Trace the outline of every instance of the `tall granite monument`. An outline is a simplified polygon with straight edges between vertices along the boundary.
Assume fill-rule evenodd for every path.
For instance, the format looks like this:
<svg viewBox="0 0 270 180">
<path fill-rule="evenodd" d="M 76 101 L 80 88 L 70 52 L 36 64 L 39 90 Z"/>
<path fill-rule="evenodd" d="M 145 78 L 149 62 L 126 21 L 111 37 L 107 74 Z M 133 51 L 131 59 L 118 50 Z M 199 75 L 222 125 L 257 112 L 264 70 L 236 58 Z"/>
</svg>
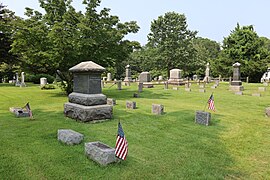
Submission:
<svg viewBox="0 0 270 180">
<path fill-rule="evenodd" d="M 173 69 L 171 70 L 170 71 L 170 77 L 168 81 L 169 84 L 180 85 L 186 84 L 183 82 L 182 76 L 182 73 L 183 71 L 179 69 Z"/>
<path fill-rule="evenodd" d="M 126 68 L 126 76 L 124 80 L 124 82 L 131 82 L 132 80 L 131 76 L 131 72 L 130 65 L 128 65 L 124 68 Z"/>
<path fill-rule="evenodd" d="M 231 91 L 243 91 L 244 89 L 243 85 L 242 87 L 241 77 L 240 68 L 241 64 L 239 62 L 235 62 L 237 63 L 233 64 L 233 80 L 231 81 L 230 88 Z"/>
<path fill-rule="evenodd" d="M 103 67 L 91 61 L 85 61 L 87 62 L 82 62 L 68 70 L 73 73 L 73 79 L 74 83 L 73 92 L 68 96 L 69 102 L 64 104 L 64 114 L 68 117 L 84 122 L 93 121 L 98 121 L 104 119 L 112 119 L 112 114 L 113 106 L 107 104 L 107 100 L 106 96 L 101 93 L 101 74 L 106 70 Z"/>
</svg>

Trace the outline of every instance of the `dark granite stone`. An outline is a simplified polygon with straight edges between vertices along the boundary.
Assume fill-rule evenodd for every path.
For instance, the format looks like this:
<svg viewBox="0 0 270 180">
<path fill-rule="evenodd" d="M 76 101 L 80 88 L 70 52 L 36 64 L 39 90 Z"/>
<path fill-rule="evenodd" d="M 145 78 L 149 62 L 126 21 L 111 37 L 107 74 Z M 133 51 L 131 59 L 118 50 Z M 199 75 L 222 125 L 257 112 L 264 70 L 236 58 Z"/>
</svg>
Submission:
<svg viewBox="0 0 270 180">
<path fill-rule="evenodd" d="M 195 120 L 196 123 L 208 126 L 210 123 L 211 117 L 211 113 L 202 111 L 196 111 Z"/>
</svg>

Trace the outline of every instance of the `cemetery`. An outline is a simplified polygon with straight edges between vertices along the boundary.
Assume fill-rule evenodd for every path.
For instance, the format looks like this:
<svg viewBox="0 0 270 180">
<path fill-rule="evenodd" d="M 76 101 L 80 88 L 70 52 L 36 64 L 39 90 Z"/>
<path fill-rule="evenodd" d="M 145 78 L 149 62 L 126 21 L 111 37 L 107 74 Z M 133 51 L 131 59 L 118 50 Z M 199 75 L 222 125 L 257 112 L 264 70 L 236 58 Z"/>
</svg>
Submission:
<svg viewBox="0 0 270 180">
<path fill-rule="evenodd" d="M 209 23 L 203 11 L 190 21 L 182 10 L 167 12 L 163 15 L 157 14 L 157 18 L 147 22 L 148 26 L 147 42 L 139 42 L 133 34 L 145 31 L 136 17 L 142 16 L 143 8 L 137 14 L 129 10 L 125 17 L 111 14 L 111 8 L 95 0 L 82 1 L 79 6 L 78 1 L 55 0 L 36 0 L 40 9 L 25 8 L 24 16 L 19 15 L 0 1 L 0 173 L 0 179 L 113 179 L 192 179 L 270 179 L 270 43 L 270 39 L 258 34 L 255 30 L 259 25 L 243 25 L 237 22 L 235 28 L 222 35 L 223 41 L 199 36 L 205 34 L 199 29 L 190 29 L 187 23 L 200 20 L 199 24 L 192 24 L 193 28 L 206 23 L 209 36 L 219 34 L 220 26 L 227 23 L 224 19 L 219 19 L 220 25 Z M 157 13 L 156 4 L 163 7 L 163 3 L 144 2 L 145 10 Z M 118 5 L 122 9 L 128 9 L 128 5 L 135 11 L 141 0 Z M 127 22 L 120 21 L 134 14 L 136 18 Z M 194 10 L 194 3 L 183 1 L 179 6 L 189 3 Z M 219 10 L 216 14 L 207 17 L 215 17 L 224 12 Z M 241 9 L 245 9 L 247 3 L 241 3 Z M 203 10 L 204 2 L 197 7 Z M 258 13 L 254 11 L 253 15 L 255 20 Z M 10 5 L 13 0 L 5 1 Z M 145 15 L 145 20 L 151 16 Z"/>
</svg>

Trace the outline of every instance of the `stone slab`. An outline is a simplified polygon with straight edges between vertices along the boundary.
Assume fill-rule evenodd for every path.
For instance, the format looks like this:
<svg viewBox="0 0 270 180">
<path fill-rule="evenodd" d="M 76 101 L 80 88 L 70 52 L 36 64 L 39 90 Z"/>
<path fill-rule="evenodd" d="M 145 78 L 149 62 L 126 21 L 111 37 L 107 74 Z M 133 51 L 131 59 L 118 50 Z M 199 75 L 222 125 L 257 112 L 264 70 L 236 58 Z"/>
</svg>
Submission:
<svg viewBox="0 0 270 180">
<path fill-rule="evenodd" d="M 259 93 L 252 93 L 252 96 L 261 97 L 261 94 Z"/>
<path fill-rule="evenodd" d="M 72 92 L 68 97 L 69 98 L 69 102 L 73 103 L 87 106 L 100 105 L 107 104 L 107 99 L 105 95 L 103 94 L 85 94 Z"/>
<path fill-rule="evenodd" d="M 270 117 L 270 107 L 268 107 L 265 109 L 265 113 L 266 117 Z"/>
<path fill-rule="evenodd" d="M 205 125 L 207 126 L 210 125 L 211 117 L 211 113 L 202 111 L 196 111 L 195 118 L 195 123 Z"/>
<path fill-rule="evenodd" d="M 28 111 L 23 109 L 19 107 L 12 107 L 8 110 L 10 110 L 10 112 L 14 113 L 16 117 L 30 117 L 30 115 Z"/>
<path fill-rule="evenodd" d="M 245 90 L 244 89 L 244 87 L 242 86 L 230 86 L 229 89 L 231 91 L 237 91 L 237 92 Z"/>
<path fill-rule="evenodd" d="M 152 112 L 153 114 L 162 115 L 164 112 L 164 106 L 160 104 L 152 104 Z"/>
<path fill-rule="evenodd" d="M 58 132 L 58 141 L 60 141 L 68 145 L 73 145 L 80 144 L 82 141 L 84 137 L 83 134 L 82 134 L 70 129 L 59 129 Z"/>
<path fill-rule="evenodd" d="M 97 141 L 98 142 L 93 142 L 85 143 L 85 155 L 89 158 L 103 166 L 105 166 L 111 163 L 113 163 L 119 161 L 115 156 L 115 149 L 110 147 L 107 145 L 101 142 Z"/>
<path fill-rule="evenodd" d="M 191 92 L 191 88 L 185 88 L 185 91 L 190 92 Z"/>
<path fill-rule="evenodd" d="M 111 119 L 112 117 L 113 106 L 109 105 L 104 105 L 86 106 L 68 102 L 64 104 L 64 114 L 68 117 L 72 118 L 73 119 L 79 120 L 83 122 L 87 122 L 95 120 L 99 121 L 103 119 Z"/>
<path fill-rule="evenodd" d="M 263 92 L 267 91 L 266 90 L 266 87 L 258 87 L 258 91 Z"/>
<path fill-rule="evenodd" d="M 126 108 L 129 109 L 136 109 L 136 102 L 132 101 L 126 101 Z"/>
<path fill-rule="evenodd" d="M 178 87 L 172 87 L 173 90 L 178 90 Z"/>
</svg>

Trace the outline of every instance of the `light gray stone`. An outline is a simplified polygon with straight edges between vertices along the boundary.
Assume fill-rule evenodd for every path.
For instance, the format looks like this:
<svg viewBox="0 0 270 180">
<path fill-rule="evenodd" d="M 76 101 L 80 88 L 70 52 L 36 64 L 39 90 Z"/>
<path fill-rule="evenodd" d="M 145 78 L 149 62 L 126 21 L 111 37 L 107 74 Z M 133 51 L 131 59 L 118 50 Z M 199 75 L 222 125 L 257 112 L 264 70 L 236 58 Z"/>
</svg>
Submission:
<svg viewBox="0 0 270 180">
<path fill-rule="evenodd" d="M 172 87 L 173 90 L 178 90 L 178 87 Z"/>
<path fill-rule="evenodd" d="M 20 86 L 21 84 L 20 80 L 19 82 L 19 76 L 17 72 L 15 76 L 16 77 L 15 84 L 15 86 Z"/>
<path fill-rule="evenodd" d="M 100 164 L 101 165 L 105 166 L 111 163 L 113 163 L 119 161 L 115 156 L 115 149 L 110 147 L 107 145 L 101 142 L 88 142 L 90 143 L 85 143 L 85 153 L 87 157 Z"/>
<path fill-rule="evenodd" d="M 87 106 L 100 105 L 107 104 L 107 99 L 105 95 L 103 94 L 85 94 L 73 92 L 68 96 L 69 98 L 69 102 L 78 104 Z"/>
<path fill-rule="evenodd" d="M 266 117 L 270 117 L 270 107 L 268 107 L 265 109 L 265 113 Z"/>
<path fill-rule="evenodd" d="M 60 141 L 68 145 L 73 145 L 80 144 L 82 141 L 84 137 L 83 134 L 82 134 L 70 129 L 59 129 L 58 132 L 58 141 Z"/>
<path fill-rule="evenodd" d="M 131 71 L 130 65 L 128 65 L 124 68 L 126 68 L 126 75 L 124 81 L 125 82 L 132 82 Z"/>
<path fill-rule="evenodd" d="M 122 81 L 117 81 L 117 88 L 118 90 L 122 90 Z"/>
<path fill-rule="evenodd" d="M 209 64 L 210 66 L 209 61 L 206 66 L 205 75 L 204 79 L 203 80 L 204 82 L 209 83 L 211 81 L 210 74 L 210 68 Z"/>
<path fill-rule="evenodd" d="M 190 92 L 191 92 L 191 88 L 185 88 L 185 91 Z"/>
<path fill-rule="evenodd" d="M 107 104 L 110 105 L 115 106 L 116 104 L 116 100 L 112 98 L 107 98 Z"/>
<path fill-rule="evenodd" d="M 207 126 L 210 125 L 211 117 L 211 113 L 202 111 L 196 111 L 195 119 L 195 123 L 205 125 Z"/>
<path fill-rule="evenodd" d="M 168 88 L 168 81 L 165 81 L 164 84 L 164 89 L 167 90 Z"/>
<path fill-rule="evenodd" d="M 270 84 L 268 82 L 264 82 L 263 84 L 264 86 L 268 86 Z"/>
<path fill-rule="evenodd" d="M 204 89 L 199 89 L 199 92 L 204 93 L 207 91 Z"/>
<path fill-rule="evenodd" d="M 21 82 L 20 87 L 26 87 L 25 81 L 25 77 L 24 72 L 21 72 Z"/>
<path fill-rule="evenodd" d="M 152 112 L 153 114 L 162 115 L 164 112 L 164 106 L 160 104 L 152 104 Z"/>
<path fill-rule="evenodd" d="M 168 81 L 169 84 L 182 85 L 184 84 L 182 77 L 182 70 L 178 69 L 174 69 L 170 70 L 170 77 Z"/>
<path fill-rule="evenodd" d="M 144 88 L 153 88 L 154 87 L 153 83 L 149 82 L 144 82 L 143 85 Z"/>
<path fill-rule="evenodd" d="M 141 81 L 138 85 L 138 91 L 140 94 L 143 90 L 143 83 Z"/>
<path fill-rule="evenodd" d="M 40 79 L 40 85 L 41 87 L 46 85 L 47 83 L 47 78 L 43 77 L 41 78 Z"/>
<path fill-rule="evenodd" d="M 266 90 L 266 87 L 258 87 L 258 91 L 263 92 L 267 91 Z"/>
<path fill-rule="evenodd" d="M 112 78 L 111 73 L 107 73 L 107 81 L 112 81 Z"/>
<path fill-rule="evenodd" d="M 105 105 L 87 106 L 81 105 L 73 103 L 65 103 L 64 106 L 64 114 L 68 117 L 79 120 L 83 122 L 87 122 L 96 120 L 100 120 L 105 119 L 107 120 L 112 118 L 112 111 L 113 109 L 111 105 Z"/>
<path fill-rule="evenodd" d="M 129 109 L 136 109 L 136 102 L 130 101 L 126 101 L 126 108 Z"/>
<path fill-rule="evenodd" d="M 84 61 L 86 62 L 82 62 L 73 67 L 68 70 L 73 73 L 78 72 L 100 72 L 100 74 L 105 71 L 105 68 L 91 61 Z"/>
<path fill-rule="evenodd" d="M 245 90 L 244 89 L 244 87 L 242 86 L 231 86 L 228 88 L 232 91 L 236 91 L 237 92 Z"/>
<path fill-rule="evenodd" d="M 28 111 L 19 107 L 12 107 L 8 110 L 14 114 L 15 114 L 16 117 L 30 117 L 30 115 Z"/>
<path fill-rule="evenodd" d="M 230 84 L 230 90 L 233 91 L 243 91 L 244 89 L 242 85 L 241 78 L 240 68 L 241 64 L 237 62 L 234 64 L 233 65 L 233 79 Z"/>
<path fill-rule="evenodd" d="M 259 93 L 252 93 L 252 96 L 261 97 L 261 94 Z"/>
<path fill-rule="evenodd" d="M 139 82 L 144 82 L 142 83 L 147 82 L 151 82 L 151 76 L 149 72 L 142 72 L 139 76 Z"/>
</svg>

